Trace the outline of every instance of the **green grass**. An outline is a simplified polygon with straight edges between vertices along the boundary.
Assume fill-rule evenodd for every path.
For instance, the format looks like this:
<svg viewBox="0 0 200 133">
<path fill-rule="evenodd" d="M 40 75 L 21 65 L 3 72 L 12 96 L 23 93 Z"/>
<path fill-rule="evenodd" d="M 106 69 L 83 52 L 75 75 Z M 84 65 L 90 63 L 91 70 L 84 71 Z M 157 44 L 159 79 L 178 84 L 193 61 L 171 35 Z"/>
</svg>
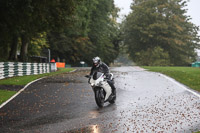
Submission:
<svg viewBox="0 0 200 133">
<path fill-rule="evenodd" d="M 64 68 L 60 68 L 62 69 L 57 70 L 59 71 L 48 73 L 36 75 L 20 76 L 8 78 L 0 80 L 0 85 L 25 85 L 32 81 L 42 77 L 56 75 L 62 73 L 68 72 L 74 70 L 73 68 L 66 68 L 68 69 Z"/>
<path fill-rule="evenodd" d="M 191 88 L 192 89 L 196 90 L 200 92 L 200 68 L 188 67 L 156 67 L 144 66 L 142 67 L 150 71 L 159 72 L 169 76 Z"/>
<path fill-rule="evenodd" d="M 2 104 L 4 102 L 16 93 L 16 91 L 10 91 L 4 90 L 0 90 L 0 104 Z"/>
<path fill-rule="evenodd" d="M 75 69 L 72 68 L 62 68 L 58 70 L 59 71 L 48 73 L 36 75 L 22 76 L 13 77 L 0 80 L 0 85 L 25 85 L 32 81 L 37 80 L 35 79 L 41 78 L 47 76 L 51 76 L 63 73 L 69 72 Z M 13 95 L 17 92 L 15 91 L 10 91 L 4 90 L 0 90 L 0 104 L 1 104 L 11 97 Z"/>
</svg>

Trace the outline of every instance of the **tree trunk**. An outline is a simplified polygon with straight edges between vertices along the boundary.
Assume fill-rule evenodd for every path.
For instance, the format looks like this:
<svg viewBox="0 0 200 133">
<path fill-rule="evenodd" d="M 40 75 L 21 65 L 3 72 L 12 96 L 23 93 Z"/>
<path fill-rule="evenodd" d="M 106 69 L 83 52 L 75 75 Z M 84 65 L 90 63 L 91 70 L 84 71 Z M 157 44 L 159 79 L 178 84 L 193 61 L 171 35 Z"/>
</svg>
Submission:
<svg viewBox="0 0 200 133">
<path fill-rule="evenodd" d="M 11 48 L 9 56 L 9 60 L 16 61 L 17 59 L 17 54 L 18 40 L 18 35 L 16 34 L 14 34 L 12 39 Z"/>
<path fill-rule="evenodd" d="M 24 33 L 23 35 L 22 33 L 21 40 L 22 44 L 20 54 L 20 61 L 24 62 L 28 60 L 27 54 L 28 52 L 28 47 L 29 41 L 28 36 Z"/>
</svg>

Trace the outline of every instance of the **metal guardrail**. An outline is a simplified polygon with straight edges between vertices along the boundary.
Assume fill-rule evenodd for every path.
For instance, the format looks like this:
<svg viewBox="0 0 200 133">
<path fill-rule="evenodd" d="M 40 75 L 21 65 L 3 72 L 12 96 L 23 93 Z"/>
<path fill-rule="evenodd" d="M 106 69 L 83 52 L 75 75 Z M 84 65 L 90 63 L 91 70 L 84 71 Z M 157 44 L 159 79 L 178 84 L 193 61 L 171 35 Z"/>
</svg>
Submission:
<svg viewBox="0 0 200 133">
<path fill-rule="evenodd" d="M 50 71 L 50 64 L 48 63 L 32 63 L 16 62 L 0 62 L 0 79 L 2 79 L 8 77 L 18 76 L 31 75 L 47 73 L 51 72 Z"/>
</svg>

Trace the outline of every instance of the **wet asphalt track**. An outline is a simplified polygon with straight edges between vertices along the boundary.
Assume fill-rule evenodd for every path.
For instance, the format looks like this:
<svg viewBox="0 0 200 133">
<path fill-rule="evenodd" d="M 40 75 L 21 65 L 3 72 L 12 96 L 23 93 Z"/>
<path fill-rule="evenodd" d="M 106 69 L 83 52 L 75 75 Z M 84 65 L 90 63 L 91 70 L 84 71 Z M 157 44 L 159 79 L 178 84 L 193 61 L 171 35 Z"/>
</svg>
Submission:
<svg viewBox="0 0 200 133">
<path fill-rule="evenodd" d="M 71 133 L 78 132 L 104 133 L 117 132 L 121 133 L 134 132 L 164 132 L 168 133 L 177 132 L 188 132 L 188 133 L 200 130 L 200 99 L 199 94 L 195 95 L 187 91 L 173 82 L 165 78 L 159 74 L 145 71 L 138 67 L 123 67 L 119 68 L 112 68 L 113 74 L 114 72 L 117 91 L 117 97 L 116 104 L 113 105 L 106 103 L 104 108 L 99 109 L 95 103 L 93 91 L 87 83 L 87 79 L 83 76 L 89 73 L 87 69 L 77 71 L 73 73 L 68 73 L 43 79 L 31 85 L 23 92 L 5 106 L 0 109 L 0 133 L 9 132 L 35 132 L 54 133 L 67 132 Z"/>
</svg>

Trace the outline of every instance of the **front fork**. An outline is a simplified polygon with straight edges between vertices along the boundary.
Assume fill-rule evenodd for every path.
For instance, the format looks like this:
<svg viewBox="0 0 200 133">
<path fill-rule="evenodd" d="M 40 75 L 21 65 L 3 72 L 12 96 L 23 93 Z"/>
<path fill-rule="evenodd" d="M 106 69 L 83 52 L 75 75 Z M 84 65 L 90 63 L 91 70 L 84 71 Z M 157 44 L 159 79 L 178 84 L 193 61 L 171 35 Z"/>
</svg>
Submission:
<svg viewBox="0 0 200 133">
<path fill-rule="evenodd" d="M 105 92 L 103 88 L 101 87 L 92 87 L 95 95 L 97 90 L 98 92 L 99 90 L 100 95 L 101 93 L 101 98 L 105 99 Z"/>
</svg>

